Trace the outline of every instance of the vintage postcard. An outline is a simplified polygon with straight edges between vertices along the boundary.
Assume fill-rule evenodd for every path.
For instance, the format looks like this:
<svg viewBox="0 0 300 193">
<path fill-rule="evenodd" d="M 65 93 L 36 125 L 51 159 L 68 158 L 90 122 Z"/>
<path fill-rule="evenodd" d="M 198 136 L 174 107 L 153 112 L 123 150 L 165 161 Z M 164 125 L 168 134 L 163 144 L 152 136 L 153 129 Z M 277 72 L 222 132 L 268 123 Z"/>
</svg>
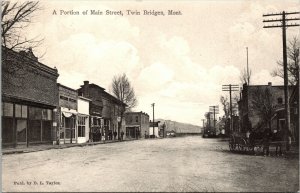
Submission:
<svg viewBox="0 0 300 193">
<path fill-rule="evenodd" d="M 1 2 L 2 17 L 1 90 L 2 192 L 295 192 L 299 191 L 299 89 L 300 5 L 298 0 L 255 0 L 251 1 L 241 0 L 178 0 L 174 1 L 164 0 L 109 1 L 105 0 L 47 0 L 35 1 L 14 0 Z"/>
</svg>

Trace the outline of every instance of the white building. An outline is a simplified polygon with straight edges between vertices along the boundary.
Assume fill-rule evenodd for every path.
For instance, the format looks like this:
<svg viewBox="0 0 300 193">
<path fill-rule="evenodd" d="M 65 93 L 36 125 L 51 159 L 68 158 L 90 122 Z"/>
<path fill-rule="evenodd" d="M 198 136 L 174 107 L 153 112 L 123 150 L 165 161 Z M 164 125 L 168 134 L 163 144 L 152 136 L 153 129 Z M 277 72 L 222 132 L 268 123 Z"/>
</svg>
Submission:
<svg viewBox="0 0 300 193">
<path fill-rule="evenodd" d="M 91 100 L 81 96 L 78 96 L 78 103 L 77 122 L 77 143 L 84 143 L 88 141 L 89 141 L 89 135 L 90 131 L 89 124 L 89 103 Z"/>
</svg>

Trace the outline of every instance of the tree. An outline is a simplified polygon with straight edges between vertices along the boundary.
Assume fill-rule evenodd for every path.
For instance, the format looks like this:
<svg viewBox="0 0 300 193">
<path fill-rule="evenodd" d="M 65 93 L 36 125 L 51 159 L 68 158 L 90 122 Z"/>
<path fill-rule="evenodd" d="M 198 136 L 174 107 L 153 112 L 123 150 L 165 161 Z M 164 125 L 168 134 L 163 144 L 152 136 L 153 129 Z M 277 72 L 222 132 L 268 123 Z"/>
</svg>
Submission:
<svg viewBox="0 0 300 193">
<path fill-rule="evenodd" d="M 111 86 L 112 94 L 126 105 L 126 109 L 121 108 L 119 113 L 121 117 L 120 123 L 118 127 L 118 137 L 120 137 L 120 133 L 121 125 L 124 115 L 125 111 L 129 111 L 137 105 L 137 100 L 134 89 L 131 85 L 131 84 L 125 73 L 124 74 L 115 76 L 113 78 Z"/>
<path fill-rule="evenodd" d="M 220 101 L 222 105 L 224 113 L 224 115 L 226 119 L 229 118 L 230 114 L 229 104 L 228 99 L 227 97 L 221 96 L 220 99 Z"/>
<path fill-rule="evenodd" d="M 293 39 L 289 41 L 289 44 L 287 48 L 288 61 L 287 65 L 288 77 L 289 84 L 294 85 L 296 85 L 297 81 L 299 81 L 299 51 L 300 43 L 297 37 L 293 37 Z M 276 76 L 283 78 L 284 78 L 283 67 L 283 63 L 282 61 L 278 61 L 277 64 L 277 68 L 273 70 L 274 71 L 270 74 L 275 77 Z"/>
<path fill-rule="evenodd" d="M 230 104 L 229 99 L 225 96 L 221 96 L 220 99 L 220 101 L 222 105 L 224 113 L 224 115 L 226 119 L 230 117 Z M 237 114 L 238 104 L 239 99 L 238 95 L 234 95 L 232 98 L 232 113 L 233 115 Z"/>
<path fill-rule="evenodd" d="M 240 75 L 240 80 L 242 84 L 245 84 L 250 85 L 250 82 L 252 73 L 251 68 L 247 73 L 247 71 L 245 68 L 242 72 L 241 77 Z"/>
<path fill-rule="evenodd" d="M 39 2 L 37 1 L 18 2 L 12 3 L 9 1 L 2 1 L 1 5 L 2 11 L 1 15 L 2 17 L 1 25 L 2 31 L 1 33 L 2 37 L 2 45 L 7 48 L 14 50 L 25 50 L 29 47 L 33 48 L 39 45 L 43 41 L 37 39 L 37 37 L 29 39 L 26 38 L 23 31 L 27 27 L 32 23 L 32 19 L 36 11 L 40 10 Z"/>
<path fill-rule="evenodd" d="M 257 87 L 254 91 L 252 97 L 252 104 L 250 107 L 260 116 L 262 125 L 263 124 L 267 124 L 271 129 L 271 121 L 273 116 L 275 112 L 275 110 L 273 106 L 274 97 L 272 93 L 269 88 L 265 88 Z"/>
</svg>

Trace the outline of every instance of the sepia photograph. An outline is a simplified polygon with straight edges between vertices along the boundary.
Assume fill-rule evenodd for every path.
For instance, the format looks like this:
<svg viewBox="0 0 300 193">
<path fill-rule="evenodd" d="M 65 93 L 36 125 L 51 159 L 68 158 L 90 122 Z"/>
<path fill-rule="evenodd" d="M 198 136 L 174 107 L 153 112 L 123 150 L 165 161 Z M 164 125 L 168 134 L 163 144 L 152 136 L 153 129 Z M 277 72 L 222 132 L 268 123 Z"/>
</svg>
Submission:
<svg viewBox="0 0 300 193">
<path fill-rule="evenodd" d="M 76 0 L 2 0 L 1 5 L 2 48 L 1 55 L 1 154 L 1 192 L 299 192 L 299 88 L 300 0 L 173 0 Z"/>
</svg>

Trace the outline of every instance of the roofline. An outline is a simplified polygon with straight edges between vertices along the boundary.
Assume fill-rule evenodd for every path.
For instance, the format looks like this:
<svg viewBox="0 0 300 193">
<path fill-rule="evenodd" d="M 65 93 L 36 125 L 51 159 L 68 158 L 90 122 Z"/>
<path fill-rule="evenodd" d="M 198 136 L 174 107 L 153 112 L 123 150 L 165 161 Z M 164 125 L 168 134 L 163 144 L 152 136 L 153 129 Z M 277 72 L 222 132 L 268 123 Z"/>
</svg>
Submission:
<svg viewBox="0 0 300 193">
<path fill-rule="evenodd" d="M 149 116 L 149 114 L 145 112 L 127 112 L 124 114 L 143 114 Z"/>
<path fill-rule="evenodd" d="M 64 85 L 60 83 L 57 83 L 57 85 L 62 87 L 65 88 L 66 88 L 75 92 L 76 92 L 78 91 L 74 89 Z"/>
<path fill-rule="evenodd" d="M 252 87 L 265 86 L 278 87 L 284 87 L 284 85 L 247 85 L 247 87 Z M 291 88 L 295 87 L 295 85 L 288 85 L 288 87 L 292 87 Z"/>
<path fill-rule="evenodd" d="M 78 96 L 79 99 L 82 99 L 88 101 L 93 101 L 90 99 L 82 96 Z"/>
<path fill-rule="evenodd" d="M 125 106 L 129 106 L 114 96 L 109 93 L 105 91 L 104 92 L 105 94 L 113 99 L 120 104 L 124 105 Z"/>
<path fill-rule="evenodd" d="M 25 58 L 31 62 L 36 63 L 41 66 L 36 66 L 41 68 L 41 70 L 42 70 L 52 74 L 56 76 L 57 77 L 59 77 L 58 70 L 56 68 L 52 68 L 38 61 L 38 60 L 36 61 L 26 55 L 19 54 L 21 53 L 19 52 L 18 52 L 4 46 L 2 46 L 2 49 L 6 49 L 10 51 L 14 54 L 18 55 Z M 3 57 L 3 51 L 2 53 L 2 59 Z M 34 64 L 29 64 L 32 65 Z"/>
</svg>

